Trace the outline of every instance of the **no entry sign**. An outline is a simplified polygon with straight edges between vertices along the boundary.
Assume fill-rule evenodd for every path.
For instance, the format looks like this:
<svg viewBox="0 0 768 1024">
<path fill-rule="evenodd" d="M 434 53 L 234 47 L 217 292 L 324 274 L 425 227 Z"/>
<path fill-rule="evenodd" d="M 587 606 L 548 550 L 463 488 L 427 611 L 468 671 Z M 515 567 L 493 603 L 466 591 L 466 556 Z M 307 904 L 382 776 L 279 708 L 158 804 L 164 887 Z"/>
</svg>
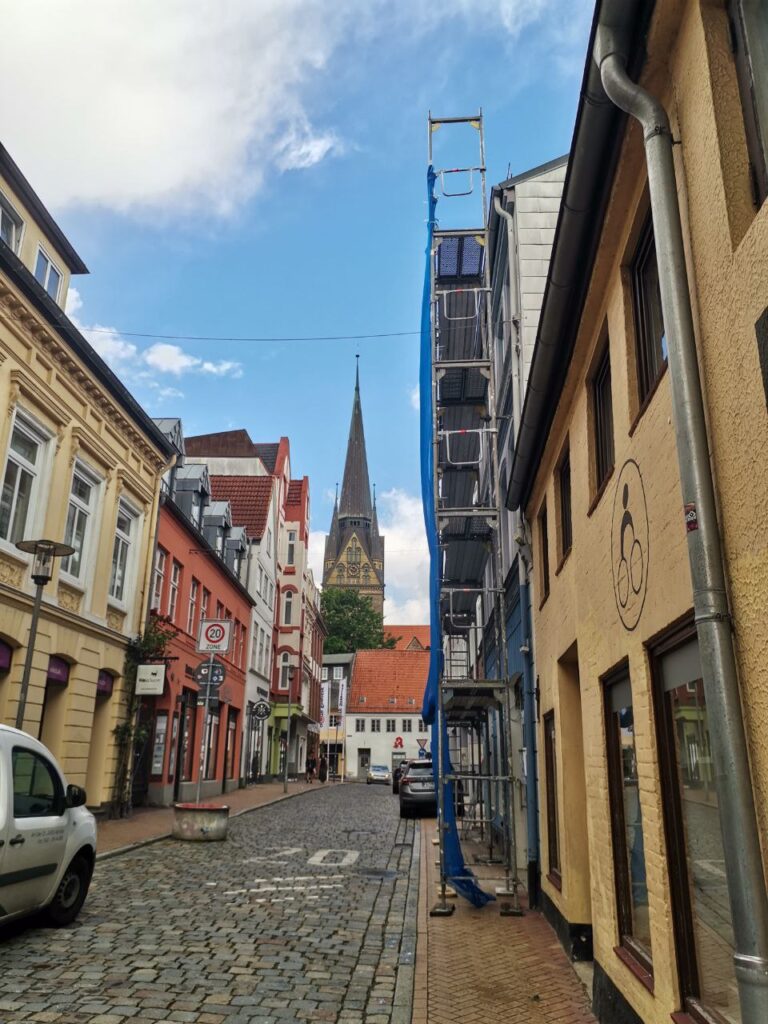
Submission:
<svg viewBox="0 0 768 1024">
<path fill-rule="evenodd" d="M 231 633 L 231 620 L 221 620 L 203 619 L 200 624 L 197 647 L 198 652 L 205 653 L 226 653 L 230 647 Z"/>
</svg>

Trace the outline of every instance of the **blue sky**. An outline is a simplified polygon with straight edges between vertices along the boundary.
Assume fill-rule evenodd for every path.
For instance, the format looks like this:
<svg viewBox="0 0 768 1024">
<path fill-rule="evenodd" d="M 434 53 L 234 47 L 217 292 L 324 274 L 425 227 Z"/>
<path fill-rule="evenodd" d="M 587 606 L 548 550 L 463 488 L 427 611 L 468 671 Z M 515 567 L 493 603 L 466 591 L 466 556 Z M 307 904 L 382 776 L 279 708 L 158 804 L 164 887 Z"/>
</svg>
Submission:
<svg viewBox="0 0 768 1024">
<path fill-rule="evenodd" d="M 0 89 L 25 99 L 4 113 L 4 141 L 92 271 L 76 281 L 71 312 L 82 326 L 111 329 L 88 335 L 153 415 L 181 415 L 187 434 L 245 426 L 255 440 L 291 439 L 294 472 L 311 476 L 314 532 L 328 528 L 334 484 L 341 476 L 354 379 L 354 353 L 359 352 L 369 463 L 388 533 L 389 620 L 424 620 L 424 549 L 419 535 L 417 414 L 411 396 L 417 381 L 417 337 L 329 342 L 210 342 L 160 339 L 159 335 L 291 337 L 415 331 L 418 327 L 423 269 L 427 111 L 445 115 L 468 114 L 483 106 L 490 184 L 566 152 L 571 138 L 592 5 L 588 0 L 445 0 L 441 6 L 413 0 L 136 0 L 129 5 L 113 0 L 30 0 L 22 5 L 3 0 L 3 19 L 15 47 L 0 63 Z"/>
</svg>

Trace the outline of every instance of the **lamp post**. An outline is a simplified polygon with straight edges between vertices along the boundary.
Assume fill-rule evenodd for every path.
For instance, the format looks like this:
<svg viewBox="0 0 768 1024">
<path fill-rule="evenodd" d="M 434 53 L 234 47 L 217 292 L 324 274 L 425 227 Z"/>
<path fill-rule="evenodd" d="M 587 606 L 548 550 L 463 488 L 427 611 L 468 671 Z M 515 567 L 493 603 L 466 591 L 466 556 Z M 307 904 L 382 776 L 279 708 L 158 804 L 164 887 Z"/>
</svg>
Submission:
<svg viewBox="0 0 768 1024">
<path fill-rule="evenodd" d="M 289 684 L 288 693 L 287 722 L 287 728 L 283 783 L 284 793 L 287 793 L 288 787 L 288 767 L 290 751 L 291 731 L 292 686 L 295 674 L 295 667 L 289 667 L 288 672 L 288 680 Z"/>
<path fill-rule="evenodd" d="M 53 576 L 53 559 L 73 554 L 75 549 L 70 545 L 43 539 L 17 542 L 15 546 L 20 550 L 33 556 L 33 560 L 31 576 L 36 585 L 36 589 L 22 679 L 15 724 L 17 729 L 23 729 L 23 724 L 36 637 L 44 587 Z"/>
</svg>

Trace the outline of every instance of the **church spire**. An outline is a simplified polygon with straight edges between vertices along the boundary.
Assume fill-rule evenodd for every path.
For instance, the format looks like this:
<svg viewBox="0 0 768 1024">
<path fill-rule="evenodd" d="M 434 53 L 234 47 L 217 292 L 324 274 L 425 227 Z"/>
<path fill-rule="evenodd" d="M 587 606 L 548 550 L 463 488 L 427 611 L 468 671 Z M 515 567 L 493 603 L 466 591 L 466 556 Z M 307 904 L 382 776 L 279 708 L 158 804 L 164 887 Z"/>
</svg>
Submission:
<svg viewBox="0 0 768 1024">
<path fill-rule="evenodd" d="M 359 373 L 359 355 L 357 358 L 355 388 L 340 503 L 338 514 L 340 519 L 357 518 L 371 521 L 373 512 L 372 507 L 360 394 Z"/>
</svg>

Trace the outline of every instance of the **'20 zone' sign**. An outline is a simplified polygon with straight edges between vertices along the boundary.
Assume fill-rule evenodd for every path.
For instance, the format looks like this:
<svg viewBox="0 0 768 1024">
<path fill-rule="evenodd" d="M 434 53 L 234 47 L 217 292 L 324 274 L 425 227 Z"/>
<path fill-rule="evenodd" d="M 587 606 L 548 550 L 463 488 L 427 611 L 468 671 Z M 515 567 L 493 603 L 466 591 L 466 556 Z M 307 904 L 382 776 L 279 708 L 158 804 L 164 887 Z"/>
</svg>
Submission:
<svg viewBox="0 0 768 1024">
<path fill-rule="evenodd" d="M 200 624 L 197 647 L 198 652 L 205 653 L 226 653 L 230 647 L 231 627 L 231 620 L 219 620 L 203 619 Z"/>
</svg>

